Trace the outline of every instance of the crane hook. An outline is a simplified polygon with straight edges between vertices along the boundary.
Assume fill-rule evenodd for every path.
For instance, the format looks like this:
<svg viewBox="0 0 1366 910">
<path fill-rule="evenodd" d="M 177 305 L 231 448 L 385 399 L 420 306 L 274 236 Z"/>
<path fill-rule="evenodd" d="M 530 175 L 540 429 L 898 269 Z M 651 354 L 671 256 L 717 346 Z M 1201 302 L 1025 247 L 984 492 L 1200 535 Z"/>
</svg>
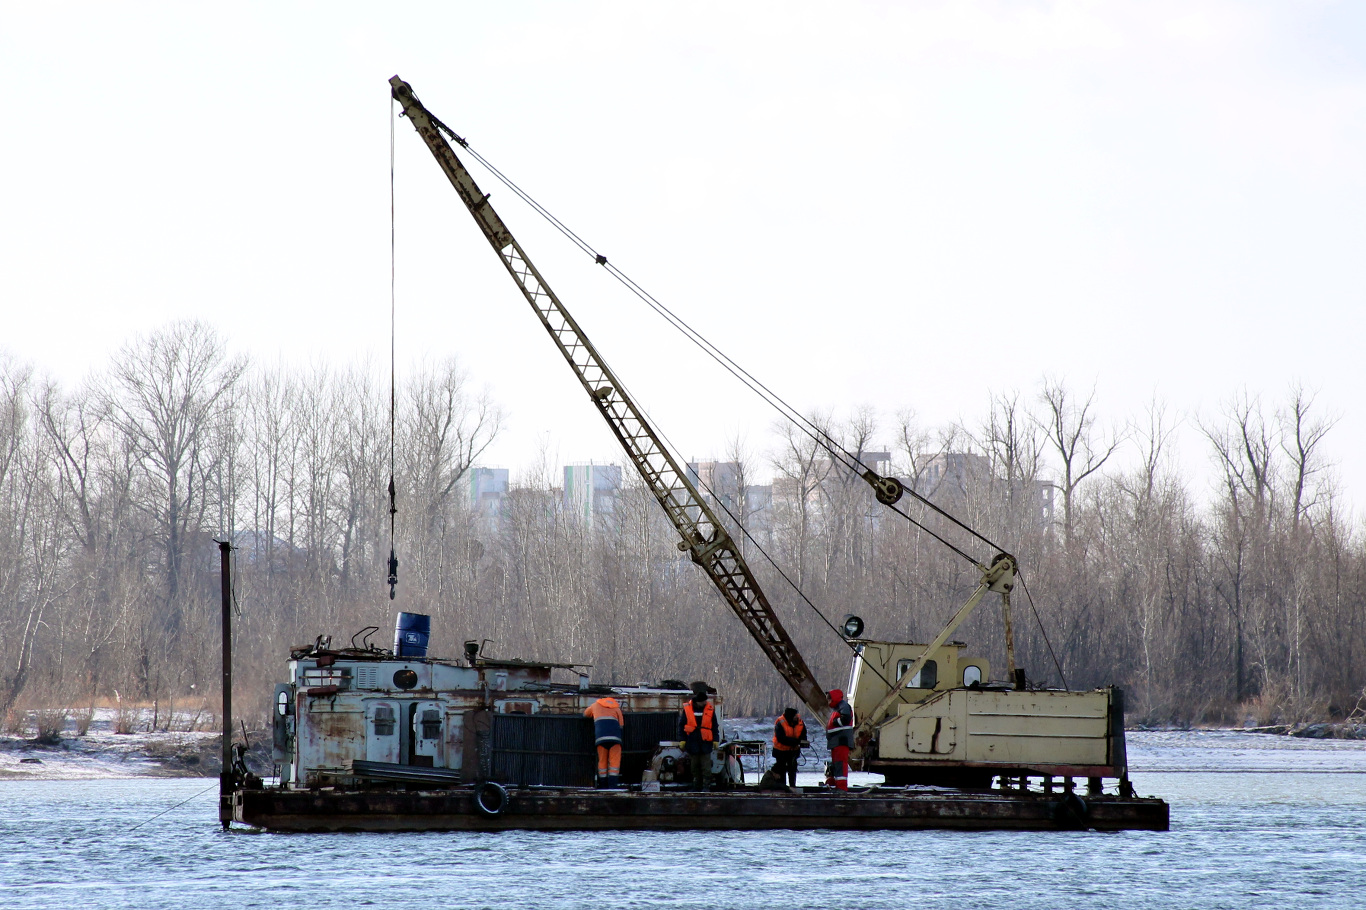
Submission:
<svg viewBox="0 0 1366 910">
<path fill-rule="evenodd" d="M 398 566 L 399 562 L 397 558 L 394 543 L 394 521 L 397 513 L 396 500 L 396 490 L 394 480 L 391 472 L 388 491 L 390 498 L 391 540 L 391 550 L 388 562 L 388 575 L 387 582 L 390 587 L 389 598 L 394 601 L 396 594 L 396 588 L 398 577 Z"/>
</svg>

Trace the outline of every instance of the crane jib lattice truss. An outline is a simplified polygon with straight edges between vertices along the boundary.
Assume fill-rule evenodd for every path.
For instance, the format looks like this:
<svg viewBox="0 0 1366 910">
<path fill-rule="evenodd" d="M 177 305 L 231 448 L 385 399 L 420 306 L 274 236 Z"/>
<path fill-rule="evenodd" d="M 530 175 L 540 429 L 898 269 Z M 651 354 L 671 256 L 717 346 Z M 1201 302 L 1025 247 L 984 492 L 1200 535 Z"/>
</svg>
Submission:
<svg viewBox="0 0 1366 910">
<path fill-rule="evenodd" d="M 682 538 L 680 546 L 707 574 L 789 686 L 818 717 L 826 707 L 826 696 L 754 578 L 730 534 L 693 485 L 560 300 L 549 287 L 442 135 L 444 127 L 417 99 L 409 85 L 396 76 L 390 80 L 392 94 L 429 149 L 488 240 Z"/>
</svg>

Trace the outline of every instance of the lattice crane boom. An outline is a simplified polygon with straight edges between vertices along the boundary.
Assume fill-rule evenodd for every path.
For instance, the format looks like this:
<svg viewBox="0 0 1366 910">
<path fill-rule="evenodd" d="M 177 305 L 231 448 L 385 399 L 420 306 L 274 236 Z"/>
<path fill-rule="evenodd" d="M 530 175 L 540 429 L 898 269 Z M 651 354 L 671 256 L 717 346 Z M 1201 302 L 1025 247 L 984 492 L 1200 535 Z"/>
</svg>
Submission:
<svg viewBox="0 0 1366 910">
<path fill-rule="evenodd" d="M 681 537 L 680 547 L 704 570 L 789 686 L 819 718 L 826 710 L 826 696 L 763 593 L 728 531 L 671 455 L 577 323 L 539 273 L 445 139 L 440 124 L 417 99 L 409 85 L 396 76 L 390 80 L 393 98 L 399 103 L 540 320 Z"/>
</svg>

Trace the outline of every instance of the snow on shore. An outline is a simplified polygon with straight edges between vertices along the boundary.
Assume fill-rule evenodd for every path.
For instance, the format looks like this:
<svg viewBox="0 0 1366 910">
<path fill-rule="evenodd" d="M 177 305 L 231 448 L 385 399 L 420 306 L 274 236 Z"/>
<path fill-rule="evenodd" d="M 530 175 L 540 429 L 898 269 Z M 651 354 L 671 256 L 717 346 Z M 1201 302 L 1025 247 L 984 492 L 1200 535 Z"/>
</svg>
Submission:
<svg viewBox="0 0 1366 910">
<path fill-rule="evenodd" d="M 54 743 L 41 743 L 32 738 L 18 735 L 0 735 L 0 780 L 77 780 L 149 777 L 203 777 L 218 775 L 220 740 L 218 732 L 184 729 L 193 725 L 196 717 L 175 715 L 169 725 L 173 731 L 139 731 L 122 734 L 115 732 L 115 711 L 108 709 L 96 709 L 86 734 L 80 735 L 73 721 L 69 721 L 61 739 Z M 146 727 L 146 719 L 139 718 L 138 728 Z"/>
<path fill-rule="evenodd" d="M 81 780 L 165 777 L 213 777 L 219 773 L 220 740 L 217 731 L 189 730 L 198 718 L 190 716 L 172 718 L 172 731 L 146 731 L 148 717 L 133 726 L 145 729 L 125 734 L 115 733 L 115 712 L 97 708 L 86 733 L 81 736 L 71 721 L 59 742 L 42 745 L 29 736 L 0 736 L 0 780 Z M 1127 736 L 1130 767 L 1135 771 L 1163 772 L 1205 770 L 1230 772 L 1309 771 L 1320 773 L 1366 773 L 1366 740 L 1298 736 L 1289 728 L 1277 735 L 1241 730 L 1130 730 Z M 734 718 L 725 723 L 729 738 L 762 740 L 772 735 L 771 718 Z M 819 730 L 803 754 L 802 773 L 816 781 L 827 755 Z M 268 734 L 253 733 L 253 768 L 268 773 L 261 762 L 268 762 Z M 746 771 L 758 771 L 756 763 L 749 759 Z"/>
</svg>

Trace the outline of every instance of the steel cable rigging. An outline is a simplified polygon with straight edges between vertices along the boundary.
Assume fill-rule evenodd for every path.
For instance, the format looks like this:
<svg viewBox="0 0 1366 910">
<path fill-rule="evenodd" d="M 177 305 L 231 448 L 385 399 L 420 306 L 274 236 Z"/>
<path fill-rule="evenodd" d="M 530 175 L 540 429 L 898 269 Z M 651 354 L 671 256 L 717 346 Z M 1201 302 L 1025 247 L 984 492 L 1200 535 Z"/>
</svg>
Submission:
<svg viewBox="0 0 1366 910">
<path fill-rule="evenodd" d="M 609 261 L 606 257 L 550 212 L 441 121 L 432 115 L 433 123 L 557 230 L 672 326 L 825 450 L 833 459 L 858 476 L 869 474 L 872 470 L 857 455 L 845 449 L 822 428 L 801 413 L 722 351 L 699 332 Z M 1007 551 L 910 487 L 904 487 L 905 491 L 927 508 L 999 552 Z M 973 565 L 979 565 L 978 560 L 892 503 L 884 503 L 895 512 Z"/>
<path fill-rule="evenodd" d="M 984 564 L 896 504 L 902 493 L 907 492 L 925 508 L 997 551 L 992 563 L 1005 559 L 1015 563 L 1003 548 L 899 480 L 881 477 L 856 454 L 848 451 L 823 428 L 803 415 L 622 271 L 473 148 L 465 138 L 456 133 L 428 111 L 427 115 L 433 125 L 468 153 L 505 186 L 657 314 L 805 434 L 839 464 L 874 487 L 878 500 L 914 526 L 984 573 L 988 571 Z M 834 631 L 840 632 L 795 584 L 740 523 L 722 500 L 709 490 L 713 498 L 805 603 Z M 1047 642 L 1047 636 L 1026 586 L 1032 611 Z M 1062 670 L 1048 641 L 1049 651 L 1062 678 Z"/>
</svg>

